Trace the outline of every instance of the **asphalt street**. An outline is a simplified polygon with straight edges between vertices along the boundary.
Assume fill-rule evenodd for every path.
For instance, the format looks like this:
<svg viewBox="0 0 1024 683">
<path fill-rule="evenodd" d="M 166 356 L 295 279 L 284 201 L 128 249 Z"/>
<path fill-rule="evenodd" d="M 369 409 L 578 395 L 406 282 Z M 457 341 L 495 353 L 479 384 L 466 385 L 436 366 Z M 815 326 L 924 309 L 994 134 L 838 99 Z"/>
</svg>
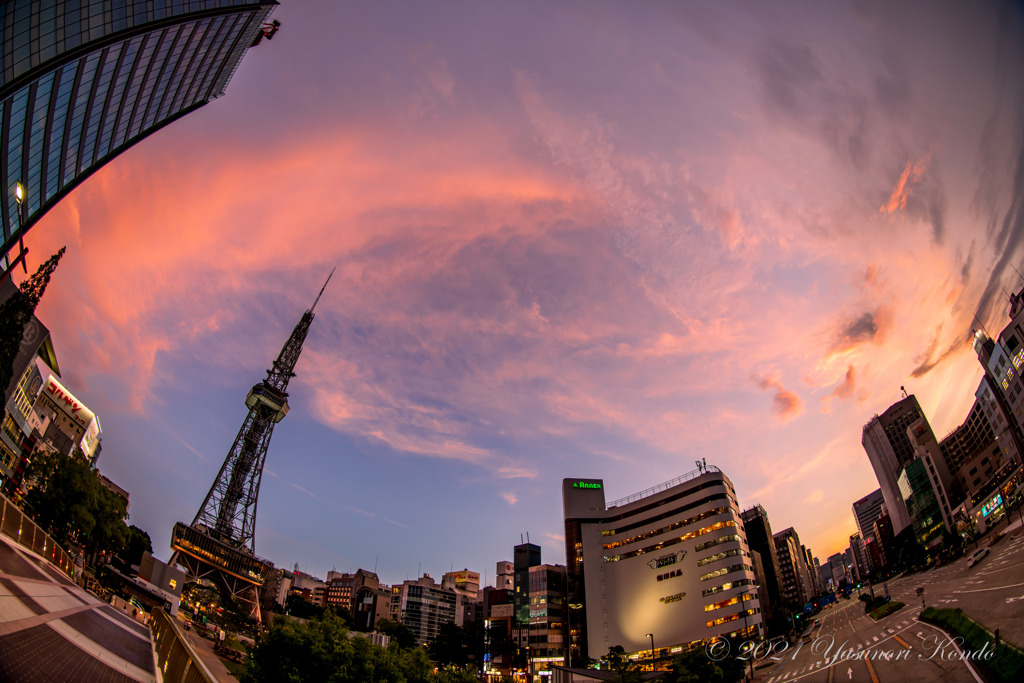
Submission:
<svg viewBox="0 0 1024 683">
<path fill-rule="evenodd" d="M 924 606 L 959 608 L 992 631 L 998 628 L 1002 639 L 1024 647 L 1024 538 L 1018 521 L 999 530 L 1004 535 L 974 567 L 968 567 L 968 558 L 975 548 L 971 547 L 965 557 L 941 568 L 892 580 L 872 587 L 876 595 L 884 595 L 886 588 L 893 599 L 907 604 L 902 609 L 876 622 L 867 615 L 856 593 L 814 616 L 820 622 L 809 635 L 794 644 L 778 643 L 770 653 L 764 646 L 754 654 L 758 682 L 770 683 L 801 681 L 808 683 L 839 683 L 951 682 L 982 683 L 970 659 L 986 653 L 965 653 L 940 630 L 917 620 Z M 991 536 L 978 543 L 978 547 L 989 547 Z"/>
</svg>

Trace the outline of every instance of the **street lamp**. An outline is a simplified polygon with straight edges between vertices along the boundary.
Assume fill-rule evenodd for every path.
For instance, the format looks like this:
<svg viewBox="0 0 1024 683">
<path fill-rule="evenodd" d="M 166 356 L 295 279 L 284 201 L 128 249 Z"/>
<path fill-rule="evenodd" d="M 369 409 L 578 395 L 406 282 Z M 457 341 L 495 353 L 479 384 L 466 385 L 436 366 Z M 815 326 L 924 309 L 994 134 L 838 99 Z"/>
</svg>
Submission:
<svg viewBox="0 0 1024 683">
<path fill-rule="evenodd" d="M 644 635 L 651 638 L 651 643 L 652 665 L 652 671 L 656 670 L 655 663 L 655 657 L 654 638 L 653 633 L 649 633 Z"/>
<path fill-rule="evenodd" d="M 18 228 L 17 232 L 19 239 L 19 256 L 11 265 L 15 265 L 19 259 L 26 274 L 27 274 L 26 256 L 27 252 L 24 247 L 23 238 L 23 227 L 24 223 L 23 210 L 24 201 L 27 193 L 24 185 L 20 181 L 15 183 L 14 194 L 17 206 L 16 209 Z"/>
<path fill-rule="evenodd" d="M 573 639 L 572 620 L 573 612 L 583 609 L 583 603 L 568 603 L 569 613 L 569 639 L 568 658 L 567 667 L 573 667 L 573 649 L 574 643 Z"/>
</svg>

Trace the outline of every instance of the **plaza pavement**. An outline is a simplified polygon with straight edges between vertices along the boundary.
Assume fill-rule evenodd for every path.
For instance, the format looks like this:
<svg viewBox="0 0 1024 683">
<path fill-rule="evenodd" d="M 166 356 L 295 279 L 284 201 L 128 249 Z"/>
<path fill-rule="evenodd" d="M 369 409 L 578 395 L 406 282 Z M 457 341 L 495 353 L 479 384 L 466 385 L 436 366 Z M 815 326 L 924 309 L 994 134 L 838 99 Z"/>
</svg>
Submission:
<svg viewBox="0 0 1024 683">
<path fill-rule="evenodd" d="M 86 681 L 104 683 L 153 683 L 157 682 L 154 652 L 149 628 L 121 613 L 78 586 L 46 560 L 0 535 L 0 681 Z"/>
</svg>

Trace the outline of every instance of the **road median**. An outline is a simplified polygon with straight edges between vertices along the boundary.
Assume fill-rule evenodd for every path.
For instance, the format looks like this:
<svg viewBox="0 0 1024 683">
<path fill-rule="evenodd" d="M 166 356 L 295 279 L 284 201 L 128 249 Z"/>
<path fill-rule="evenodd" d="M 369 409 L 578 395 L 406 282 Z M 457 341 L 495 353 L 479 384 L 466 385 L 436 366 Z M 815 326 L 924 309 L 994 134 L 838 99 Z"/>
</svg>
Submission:
<svg viewBox="0 0 1024 683">
<path fill-rule="evenodd" d="M 1024 680 L 1024 652 L 1003 641 L 997 641 L 996 637 L 983 626 L 966 616 L 961 609 L 937 608 L 929 607 L 921 613 L 919 619 L 942 629 L 955 639 L 972 661 L 982 672 L 985 679 L 991 683 L 1014 683 Z"/>
</svg>

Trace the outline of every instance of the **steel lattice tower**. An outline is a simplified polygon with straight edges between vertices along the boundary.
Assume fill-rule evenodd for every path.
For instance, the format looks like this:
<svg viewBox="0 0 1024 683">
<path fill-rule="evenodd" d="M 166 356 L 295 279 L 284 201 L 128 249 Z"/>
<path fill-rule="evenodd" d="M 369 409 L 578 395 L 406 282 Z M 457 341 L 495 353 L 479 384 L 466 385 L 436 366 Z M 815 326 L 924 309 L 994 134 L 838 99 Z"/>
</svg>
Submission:
<svg viewBox="0 0 1024 683">
<path fill-rule="evenodd" d="M 330 279 L 330 274 L 312 306 L 304 312 L 264 380 L 251 389 L 244 401 L 249 411 L 204 501 L 191 524 L 176 523 L 170 544 L 174 551 L 170 563 L 183 565 L 191 577 L 211 579 L 217 584 L 223 595 L 247 605 L 253 618 L 260 620 L 258 592 L 270 564 L 256 557 L 254 543 L 256 509 L 263 468 L 274 426 L 288 414 L 287 388 L 314 316 L 313 311 Z"/>
</svg>

